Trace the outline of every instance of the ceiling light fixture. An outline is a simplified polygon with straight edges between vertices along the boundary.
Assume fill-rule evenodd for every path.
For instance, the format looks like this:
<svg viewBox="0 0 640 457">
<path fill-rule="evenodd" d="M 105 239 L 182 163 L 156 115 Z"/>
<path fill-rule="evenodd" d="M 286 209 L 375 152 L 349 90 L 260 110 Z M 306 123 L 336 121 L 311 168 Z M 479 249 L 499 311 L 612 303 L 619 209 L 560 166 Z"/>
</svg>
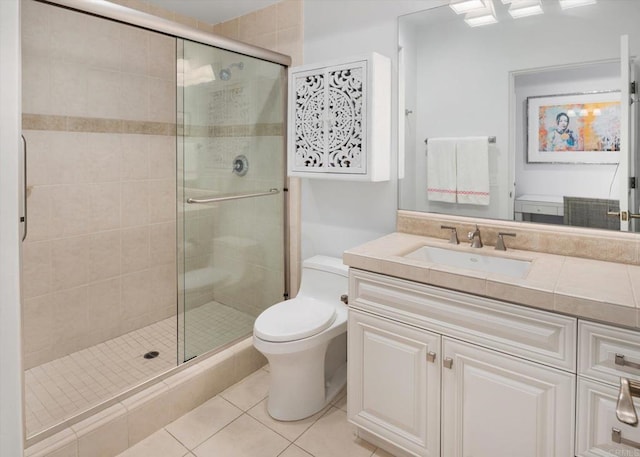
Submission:
<svg viewBox="0 0 640 457">
<path fill-rule="evenodd" d="M 451 9 L 457 14 L 464 14 L 474 10 L 485 8 L 485 3 L 481 0 L 451 0 L 450 5 Z"/>
<path fill-rule="evenodd" d="M 493 0 L 485 0 L 484 3 L 485 7 L 483 9 L 472 12 L 466 14 L 464 20 L 469 26 L 474 27 L 488 25 L 493 24 L 498 22 L 497 18 L 496 18 Z"/>
<path fill-rule="evenodd" d="M 566 9 L 590 5 L 597 3 L 597 0 L 559 0 L 560 5 L 563 10 Z"/>
<path fill-rule="evenodd" d="M 485 15 L 480 15 L 468 17 L 465 17 L 464 21 L 470 26 L 473 27 L 488 25 L 493 24 L 498 22 L 494 15 L 488 14 L 483 14 Z"/>
<path fill-rule="evenodd" d="M 540 0 L 529 0 L 525 1 L 512 2 L 509 8 L 509 13 L 514 19 L 541 14 L 544 12 L 541 5 Z"/>
</svg>

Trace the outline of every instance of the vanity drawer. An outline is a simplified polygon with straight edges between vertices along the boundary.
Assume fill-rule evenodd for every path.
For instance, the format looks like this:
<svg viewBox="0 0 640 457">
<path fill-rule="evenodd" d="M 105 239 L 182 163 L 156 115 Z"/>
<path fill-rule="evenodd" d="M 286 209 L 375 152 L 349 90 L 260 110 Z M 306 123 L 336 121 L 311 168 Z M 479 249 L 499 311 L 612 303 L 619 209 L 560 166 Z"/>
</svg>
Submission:
<svg viewBox="0 0 640 457">
<path fill-rule="evenodd" d="M 619 378 L 624 377 L 640 381 L 640 332 L 629 330 L 607 325 L 583 321 L 579 321 L 579 343 L 578 366 L 579 374 L 619 386 Z"/>
<path fill-rule="evenodd" d="M 583 378 L 578 378 L 577 393 L 577 404 L 576 455 L 580 457 L 633 456 L 640 454 L 636 446 L 640 446 L 640 428 L 622 423 L 616 418 L 616 406 L 619 388 Z M 634 404 L 636 411 L 640 411 L 640 400 L 634 397 Z"/>
<path fill-rule="evenodd" d="M 523 203 L 519 212 L 526 213 L 536 214 L 553 215 L 563 215 L 563 210 L 556 205 L 531 204 Z"/>
<path fill-rule="evenodd" d="M 542 363 L 572 372 L 576 371 L 576 351 L 577 319 L 516 305 L 368 272 L 351 268 L 350 273 L 350 293 L 349 306 L 421 328 Z"/>
</svg>

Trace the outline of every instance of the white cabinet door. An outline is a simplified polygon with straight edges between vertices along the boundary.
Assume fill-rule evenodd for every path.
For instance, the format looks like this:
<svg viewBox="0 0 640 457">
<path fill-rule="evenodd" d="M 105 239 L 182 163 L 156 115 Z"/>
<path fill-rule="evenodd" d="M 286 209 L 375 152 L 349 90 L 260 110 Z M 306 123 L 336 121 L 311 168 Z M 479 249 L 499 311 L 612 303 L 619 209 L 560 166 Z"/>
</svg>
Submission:
<svg viewBox="0 0 640 457">
<path fill-rule="evenodd" d="M 618 387 L 611 385 L 603 384 L 580 377 L 578 381 L 577 428 L 576 455 L 583 457 L 600 457 L 633 456 L 640 455 L 640 428 L 620 423 L 615 414 L 618 394 Z M 634 398 L 635 411 L 640 411 L 640 399 Z"/>
<path fill-rule="evenodd" d="M 316 65 L 306 65 L 290 69 L 289 80 L 288 149 L 288 176 L 365 181 L 387 181 L 390 176 L 390 59 L 373 52 L 372 55 Z"/>
<path fill-rule="evenodd" d="M 350 421 L 369 432 L 412 455 L 435 457 L 440 455 L 440 336 L 429 332 L 350 309 L 349 313 L 348 384 L 348 408 Z"/>
<path fill-rule="evenodd" d="M 367 82 L 367 61 L 361 61 L 338 66 L 292 74 L 292 83 L 295 90 L 295 100 L 292 149 L 294 149 L 292 171 L 305 172 L 323 172 L 361 174 L 366 173 L 366 154 L 367 122 L 366 118 Z"/>
<path fill-rule="evenodd" d="M 448 457 L 562 457 L 573 456 L 575 375 L 501 353 L 477 347 L 455 340 L 443 337 L 442 404 L 442 455 Z"/>
</svg>

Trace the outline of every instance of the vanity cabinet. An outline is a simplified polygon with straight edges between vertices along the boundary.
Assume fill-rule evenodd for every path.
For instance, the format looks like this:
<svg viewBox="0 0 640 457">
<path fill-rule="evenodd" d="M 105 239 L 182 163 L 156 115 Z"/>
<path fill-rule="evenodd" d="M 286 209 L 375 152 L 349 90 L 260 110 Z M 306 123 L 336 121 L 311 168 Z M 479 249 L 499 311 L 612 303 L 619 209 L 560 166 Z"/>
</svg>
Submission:
<svg viewBox="0 0 640 457">
<path fill-rule="evenodd" d="M 370 55 L 315 65 L 307 65 L 289 69 L 288 170 L 289 176 L 360 181 L 387 181 L 390 175 L 390 121 L 391 67 L 389 58 L 376 53 Z"/>
<path fill-rule="evenodd" d="M 584 321 L 579 322 L 579 341 L 578 374 L 576 455 L 583 457 L 614 457 L 624 455 L 634 456 L 640 454 L 640 429 L 636 426 L 625 424 L 617 418 L 616 412 L 621 380 L 640 381 L 640 336 L 637 332 L 607 325 Z M 636 412 L 640 413 L 640 399 L 632 397 Z"/>
<path fill-rule="evenodd" d="M 572 318 L 509 305 L 504 303 L 350 268 L 348 350 L 348 418 L 357 426 L 362 437 L 400 456 L 445 456 L 564 457 L 574 455 L 575 370 L 577 321 Z"/>
</svg>

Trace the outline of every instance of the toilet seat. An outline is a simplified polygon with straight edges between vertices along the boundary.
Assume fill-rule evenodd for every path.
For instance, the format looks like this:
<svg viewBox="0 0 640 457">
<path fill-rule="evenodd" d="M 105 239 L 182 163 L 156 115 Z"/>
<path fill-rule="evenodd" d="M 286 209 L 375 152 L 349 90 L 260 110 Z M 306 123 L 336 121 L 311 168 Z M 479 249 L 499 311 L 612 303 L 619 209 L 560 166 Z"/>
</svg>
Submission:
<svg viewBox="0 0 640 457">
<path fill-rule="evenodd" d="M 260 314 L 254 323 L 254 334 L 259 338 L 265 341 L 276 342 L 289 342 L 309 337 L 321 332 L 329 327 L 336 320 L 336 311 L 335 307 L 311 298 L 306 297 L 284 301 L 272 306 Z"/>
</svg>

